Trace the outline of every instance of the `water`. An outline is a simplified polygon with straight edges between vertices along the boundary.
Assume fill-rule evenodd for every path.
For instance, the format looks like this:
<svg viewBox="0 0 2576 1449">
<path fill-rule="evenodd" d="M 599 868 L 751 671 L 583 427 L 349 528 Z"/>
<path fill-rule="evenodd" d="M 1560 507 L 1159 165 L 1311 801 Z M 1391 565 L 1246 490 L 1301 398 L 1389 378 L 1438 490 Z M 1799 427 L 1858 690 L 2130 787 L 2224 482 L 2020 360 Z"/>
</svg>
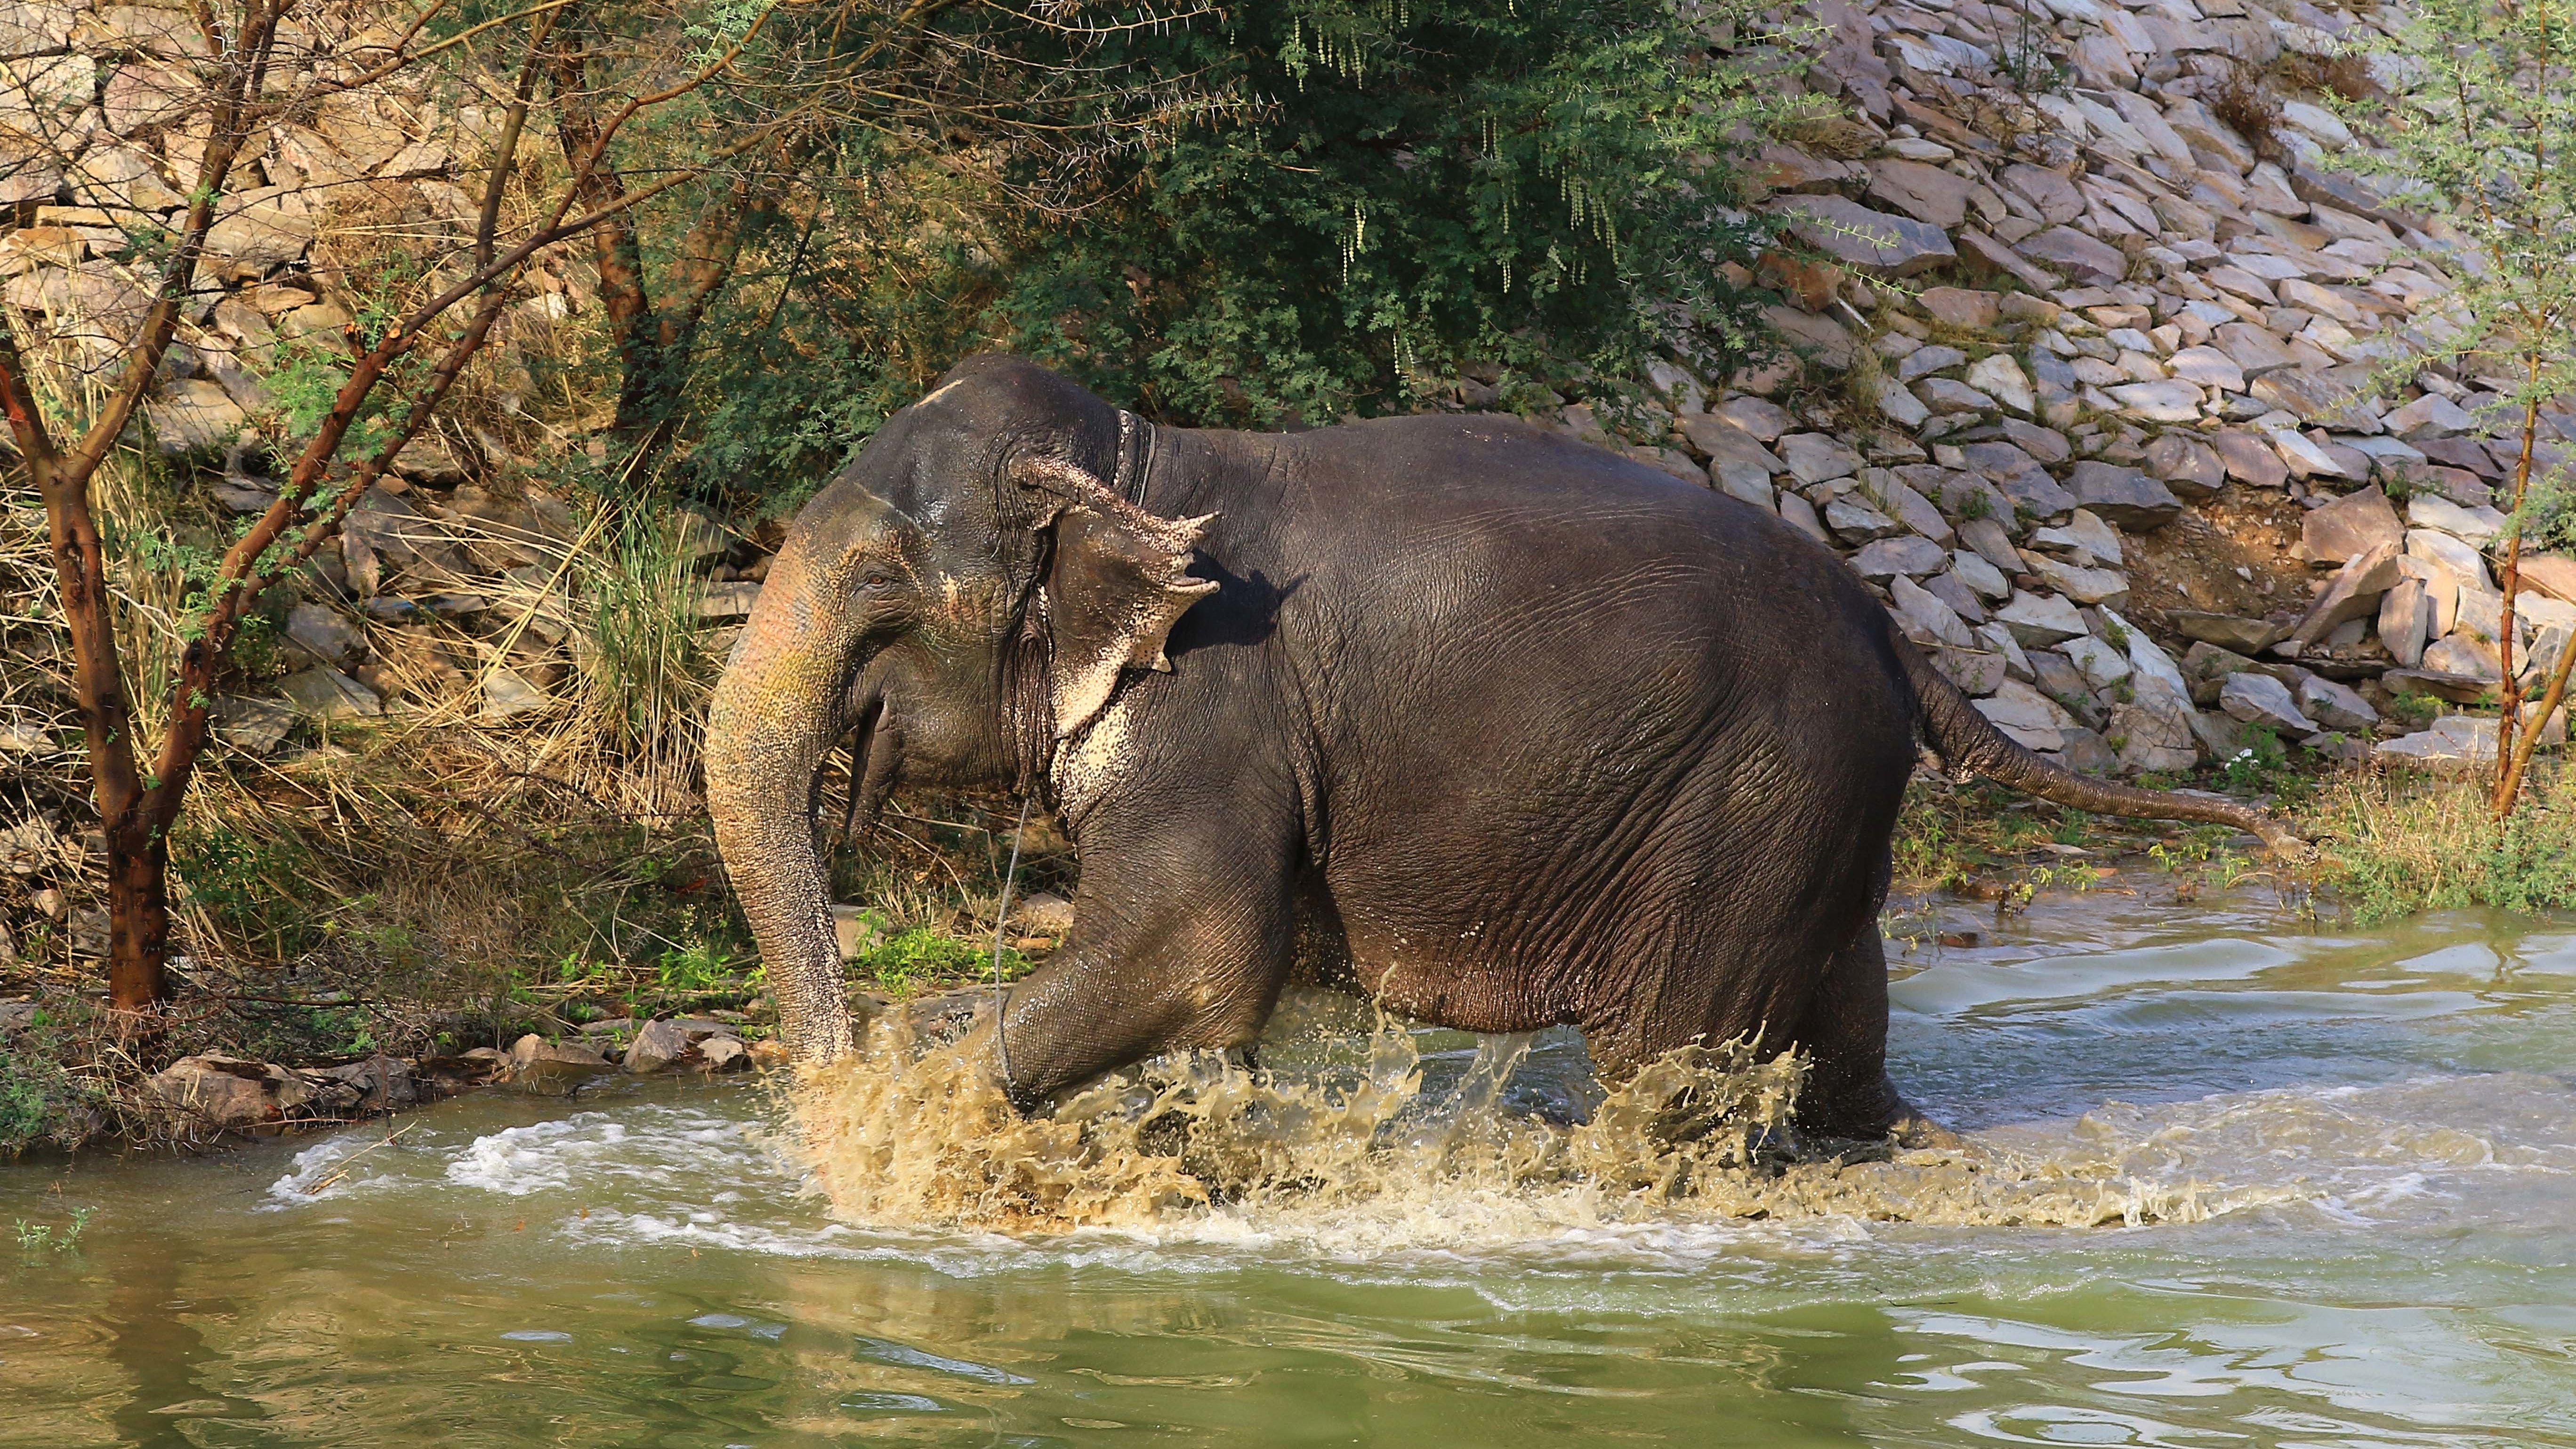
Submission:
<svg viewBox="0 0 2576 1449">
<path fill-rule="evenodd" d="M 1902 1194 L 1735 1220 L 1690 1203 L 1637 1207 L 1565 1184 L 1251 1199 L 1112 1226 L 1033 1234 L 838 1222 L 763 1137 L 775 1103 L 758 1085 L 621 1081 L 575 1105 L 486 1094 L 439 1105 L 388 1146 L 381 1126 L 252 1146 L 209 1160 L 0 1167 L 0 1224 L 98 1209 L 77 1248 L 21 1253 L 0 1236 L 0 1443 L 626 1445 L 1671 1442 L 1704 1445 L 2576 1446 L 2576 1092 L 2563 1046 L 2576 1026 L 2576 931 L 2507 917 L 2445 916 L 2367 937 L 2309 933 L 2252 900 L 2185 906 L 2100 894 L 2049 902 L 2008 927 L 1959 911 L 1985 944 L 1906 958 L 1895 986 L 1897 1075 L 1923 1106 L 2017 1173 L 2132 1180 L 2143 1225 L 2078 1228 L 1909 1223 Z M 1499 1095 L 1525 1108 L 1563 1089 L 1576 1053 L 1546 1038 Z M 1472 1060 L 1471 1038 L 1424 1035 L 1423 1099 L 1438 1103 Z"/>
</svg>

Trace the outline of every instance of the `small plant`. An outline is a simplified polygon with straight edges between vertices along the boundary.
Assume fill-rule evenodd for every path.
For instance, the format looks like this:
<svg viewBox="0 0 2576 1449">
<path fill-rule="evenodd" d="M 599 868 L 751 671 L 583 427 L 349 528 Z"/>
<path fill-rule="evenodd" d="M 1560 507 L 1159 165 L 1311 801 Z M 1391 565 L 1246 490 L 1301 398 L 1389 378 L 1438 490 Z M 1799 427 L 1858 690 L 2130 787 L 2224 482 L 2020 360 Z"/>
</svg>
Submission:
<svg viewBox="0 0 2576 1449">
<path fill-rule="evenodd" d="M 21 1251 L 33 1255 L 69 1252 L 77 1246 L 95 1209 L 85 1207 L 73 1210 L 68 1225 L 58 1228 L 51 1224 L 29 1222 L 23 1219 L 13 1220 L 16 1242 Z"/>
<path fill-rule="evenodd" d="M 2210 113 L 2244 139 L 2259 159 L 2277 160 L 2285 152 L 2277 132 L 2281 117 L 2280 104 L 2263 90 L 2260 72 L 2240 63 L 2229 70 L 2209 99 Z"/>
</svg>

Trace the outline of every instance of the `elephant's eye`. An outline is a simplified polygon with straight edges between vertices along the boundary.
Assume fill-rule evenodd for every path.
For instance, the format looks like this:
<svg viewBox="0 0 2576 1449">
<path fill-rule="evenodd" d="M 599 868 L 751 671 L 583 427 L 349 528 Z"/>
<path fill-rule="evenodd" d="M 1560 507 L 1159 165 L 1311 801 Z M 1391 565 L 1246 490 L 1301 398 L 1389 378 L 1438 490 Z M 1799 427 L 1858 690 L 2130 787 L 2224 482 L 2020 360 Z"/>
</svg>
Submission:
<svg viewBox="0 0 2576 1449">
<path fill-rule="evenodd" d="M 870 573 L 863 578 L 862 587 L 873 589 L 885 588 L 889 583 L 888 577 L 880 573 Z"/>
</svg>

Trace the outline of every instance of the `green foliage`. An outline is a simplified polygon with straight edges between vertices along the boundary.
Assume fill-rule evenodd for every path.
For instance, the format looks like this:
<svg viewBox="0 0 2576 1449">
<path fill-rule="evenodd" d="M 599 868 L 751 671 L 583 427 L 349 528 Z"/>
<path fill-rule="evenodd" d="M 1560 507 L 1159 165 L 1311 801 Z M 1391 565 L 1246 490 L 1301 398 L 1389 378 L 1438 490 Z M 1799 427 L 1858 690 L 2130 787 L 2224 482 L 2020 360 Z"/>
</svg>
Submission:
<svg viewBox="0 0 2576 1449">
<path fill-rule="evenodd" d="M 13 1219 L 14 1233 L 17 1245 L 23 1253 L 34 1255 L 69 1252 L 77 1246 L 95 1209 L 85 1207 L 72 1210 L 68 1223 L 60 1227 L 45 1223 L 31 1223 L 23 1219 Z"/>
<path fill-rule="evenodd" d="M 2355 924 L 2363 927 L 2425 911 L 2486 907 L 2528 913 L 2576 909 L 2576 783 L 2565 766 L 2535 763 L 2521 808 L 2501 823 L 2494 820 L 2483 781 L 2474 775 L 2440 777 L 2401 773 L 2344 775 L 2329 782 L 2302 812 L 2301 824 L 2323 841 L 2316 876 Z"/>
<path fill-rule="evenodd" d="M 980 944 L 919 925 L 883 935 L 876 945 L 852 959 L 848 966 L 858 981 L 888 996 L 902 1000 L 925 990 L 990 981 L 994 959 L 989 943 Z M 1031 970 L 1031 964 L 1019 951 L 1005 947 L 1002 953 L 1002 978 L 1014 981 Z M 888 925 L 880 914 L 868 913 L 872 925 L 885 932 Z"/>
<path fill-rule="evenodd" d="M 1504 400 L 1534 405 L 1548 386 L 1603 394 L 1659 347 L 1679 344 L 1717 364 L 1760 350 L 1759 296 L 1725 280 L 1768 231 L 1736 202 L 1741 138 L 1823 103 L 1786 93 L 1804 36 L 1753 37 L 1747 3 L 1677 7 L 1661 0 L 1269 0 L 1170 25 L 1103 32 L 1079 52 L 1084 74 L 1118 78 L 1092 102 L 1063 104 L 1063 124 L 1100 135 L 1142 96 L 1197 94 L 1188 124 L 1132 130 L 1079 156 L 1017 154 L 987 171 L 920 154 L 876 129 L 842 128 L 806 168 L 832 210 L 785 205 L 751 217 L 743 281 L 716 300 L 692 389 L 689 464 L 706 491 L 819 473 L 960 355 L 1003 346 L 1062 368 L 1112 399 L 1177 423 L 1285 426 L 1408 409 L 1475 363 L 1501 368 Z M 1015 33 L 993 42 L 1043 50 L 1043 37 Z"/>
</svg>

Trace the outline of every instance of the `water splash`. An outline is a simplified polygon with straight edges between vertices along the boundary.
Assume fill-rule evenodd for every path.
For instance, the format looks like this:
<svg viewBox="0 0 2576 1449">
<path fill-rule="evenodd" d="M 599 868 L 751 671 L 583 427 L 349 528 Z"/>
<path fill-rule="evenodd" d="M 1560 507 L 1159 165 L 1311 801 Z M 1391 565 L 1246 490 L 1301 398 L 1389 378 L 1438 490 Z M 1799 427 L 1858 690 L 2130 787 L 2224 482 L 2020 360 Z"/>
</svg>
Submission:
<svg viewBox="0 0 2576 1449">
<path fill-rule="evenodd" d="M 1528 1040 L 1489 1039 L 1453 1092 L 1427 1095 L 1415 1038 L 1390 1020 L 1293 1069 L 1254 1070 L 1212 1052 L 1168 1058 L 1079 1089 L 1045 1118 L 1021 1118 L 991 1082 L 985 1025 L 951 1042 L 931 1041 L 891 1014 L 872 1024 L 860 1052 L 796 1079 L 781 1144 L 846 1222 L 869 1228 L 957 1228 L 1046 1233 L 1107 1226 L 1169 1238 L 1291 1240 L 1343 1251 L 1533 1241 L 1631 1225 L 1839 1219 L 1977 1225 L 2089 1226 L 2191 1221 L 2296 1194 L 2281 1188 L 2227 1188 L 2135 1176 L 2116 1153 L 2073 1143 L 2046 1157 L 1980 1145 L 1902 1152 L 1886 1144 L 1800 1144 L 1791 1123 L 1807 1062 L 1745 1041 L 1682 1048 L 1650 1064 L 1601 1100 L 1578 1125 L 1505 1105 L 1505 1088 Z"/>
</svg>

